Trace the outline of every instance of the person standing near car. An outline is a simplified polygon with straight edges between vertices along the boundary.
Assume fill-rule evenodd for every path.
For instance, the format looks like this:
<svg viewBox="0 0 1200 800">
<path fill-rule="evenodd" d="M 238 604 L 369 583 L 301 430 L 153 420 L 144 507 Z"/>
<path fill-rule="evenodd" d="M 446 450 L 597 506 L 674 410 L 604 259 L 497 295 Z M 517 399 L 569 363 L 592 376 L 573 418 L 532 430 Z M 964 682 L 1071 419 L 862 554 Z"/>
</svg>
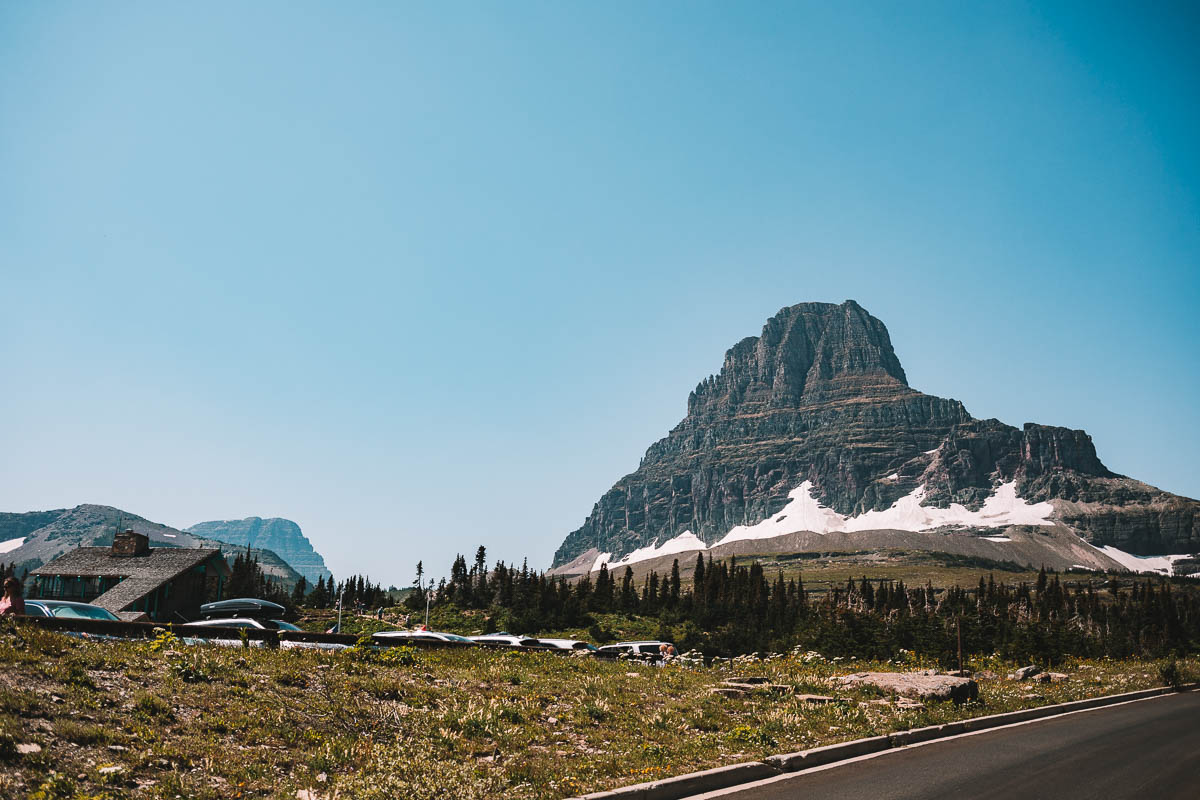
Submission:
<svg viewBox="0 0 1200 800">
<path fill-rule="evenodd" d="M 25 616 L 25 604 L 22 592 L 21 582 L 14 576 L 10 576 L 3 582 L 3 596 L 0 600 L 0 616 L 12 615 L 17 616 Z"/>
</svg>

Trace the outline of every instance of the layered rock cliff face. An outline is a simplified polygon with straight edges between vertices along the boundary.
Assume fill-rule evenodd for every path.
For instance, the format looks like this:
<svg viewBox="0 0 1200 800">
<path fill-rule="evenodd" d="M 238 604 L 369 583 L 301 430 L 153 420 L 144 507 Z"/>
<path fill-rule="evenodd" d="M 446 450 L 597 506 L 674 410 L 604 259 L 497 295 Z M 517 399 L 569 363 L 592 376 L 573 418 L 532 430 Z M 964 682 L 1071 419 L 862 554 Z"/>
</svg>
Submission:
<svg viewBox="0 0 1200 800">
<path fill-rule="evenodd" d="M 1016 482 L 1020 496 L 1031 502 L 1055 500 L 1058 518 L 1097 545 L 1109 544 L 1137 554 L 1195 552 L 1200 549 L 1200 504 L 1111 473 L 1099 459 L 1086 432 L 1029 423 L 1020 429 L 992 420 L 974 420 L 959 401 L 930 396 L 910 388 L 884 324 L 851 300 L 841 304 L 807 303 L 785 308 L 767 322 L 760 336 L 744 339 L 727 352 L 720 373 L 701 382 L 688 399 L 688 415 L 665 438 L 649 447 L 637 470 L 621 479 L 602 497 L 581 527 L 568 535 L 554 556 L 554 566 L 562 565 L 593 549 L 618 557 L 655 542 L 661 543 L 689 530 L 711 545 L 736 525 L 753 524 L 778 512 L 787 502 L 789 492 L 808 480 L 822 504 L 846 516 L 884 510 L 921 485 L 925 487 L 925 504 L 944 507 L 953 502 L 976 510 L 1000 483 Z"/>
<path fill-rule="evenodd" d="M 187 528 L 186 532 L 234 545 L 268 549 L 276 553 L 313 585 L 320 579 L 328 579 L 331 574 L 325 563 L 296 523 L 288 519 L 251 517 L 241 520 L 202 522 Z"/>
</svg>

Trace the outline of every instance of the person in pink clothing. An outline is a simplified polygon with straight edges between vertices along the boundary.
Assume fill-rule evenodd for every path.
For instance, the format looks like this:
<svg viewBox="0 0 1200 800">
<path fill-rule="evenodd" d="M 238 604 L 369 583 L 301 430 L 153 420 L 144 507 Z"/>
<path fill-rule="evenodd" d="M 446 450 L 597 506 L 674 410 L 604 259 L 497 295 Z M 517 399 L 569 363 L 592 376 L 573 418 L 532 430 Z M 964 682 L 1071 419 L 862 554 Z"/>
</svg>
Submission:
<svg viewBox="0 0 1200 800">
<path fill-rule="evenodd" d="M 22 586 L 19 580 L 11 576 L 3 582 L 3 596 L 0 600 L 0 616 L 11 615 L 25 615 L 25 605 L 22 593 Z"/>
</svg>

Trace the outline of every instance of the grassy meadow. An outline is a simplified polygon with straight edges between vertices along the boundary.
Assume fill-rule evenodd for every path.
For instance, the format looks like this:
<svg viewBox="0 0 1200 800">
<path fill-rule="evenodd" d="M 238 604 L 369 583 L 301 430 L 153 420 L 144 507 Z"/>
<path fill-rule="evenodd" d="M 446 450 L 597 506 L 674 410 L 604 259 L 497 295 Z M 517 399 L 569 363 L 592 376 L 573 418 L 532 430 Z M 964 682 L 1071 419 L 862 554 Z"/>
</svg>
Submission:
<svg viewBox="0 0 1200 800">
<path fill-rule="evenodd" d="M 416 798 L 558 798 L 845 740 L 1024 707 L 1162 685 L 1161 663 L 1071 660 L 1059 667 L 1071 680 L 1053 685 L 1004 681 L 1010 665 L 983 658 L 973 661 L 981 687 L 980 702 L 957 706 L 947 702 L 902 709 L 869 690 L 833 690 L 832 677 L 868 668 L 907 669 L 927 666 L 911 656 L 903 663 L 831 662 L 815 654 L 796 654 L 708 667 L 645 664 L 549 654 L 475 650 L 353 649 L 341 652 L 181 646 L 166 635 L 153 642 L 85 642 L 24 623 L 4 623 L 0 630 L 0 798 Z M 845 702 L 812 706 L 789 694 L 716 695 L 709 691 L 733 675 L 760 675 L 803 692 L 838 696 Z M 1200 660 L 1179 661 L 1184 679 L 1200 676 Z"/>
</svg>

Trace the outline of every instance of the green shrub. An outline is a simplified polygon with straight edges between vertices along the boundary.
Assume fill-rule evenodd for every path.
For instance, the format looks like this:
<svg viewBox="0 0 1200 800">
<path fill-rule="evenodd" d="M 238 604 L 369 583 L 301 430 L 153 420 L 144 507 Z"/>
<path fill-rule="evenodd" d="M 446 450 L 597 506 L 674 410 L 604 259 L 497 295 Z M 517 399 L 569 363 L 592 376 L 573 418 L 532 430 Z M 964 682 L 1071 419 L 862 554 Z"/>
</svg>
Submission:
<svg viewBox="0 0 1200 800">
<path fill-rule="evenodd" d="M 667 755 L 667 750 L 663 745 L 656 743 L 647 743 L 641 745 L 640 749 L 643 756 L 646 760 L 663 763 Z"/>
<path fill-rule="evenodd" d="M 616 636 L 610 631 L 604 628 L 598 623 L 593 623 L 588 629 L 588 634 L 592 641 L 599 645 L 610 643 L 616 640 Z"/>
<path fill-rule="evenodd" d="M 603 700 L 598 700 L 586 703 L 582 708 L 586 717 L 595 722 L 603 722 L 609 719 L 611 715 L 611 710 L 609 704 Z"/>
<path fill-rule="evenodd" d="M 742 724 L 734 727 L 729 734 L 729 739 L 734 742 L 759 747 L 775 747 L 776 740 L 760 728 Z"/>
<path fill-rule="evenodd" d="M 1173 658 L 1158 663 L 1158 674 L 1160 679 L 1164 685 L 1172 687 L 1179 687 L 1184 682 L 1177 661 Z"/>
<path fill-rule="evenodd" d="M 524 716 L 519 709 L 510 707 L 501 710 L 498 715 L 498 718 L 507 722 L 514 724 L 520 724 L 524 722 Z"/>
<path fill-rule="evenodd" d="M 156 635 L 154 639 L 149 642 L 147 648 L 150 652 L 155 653 L 165 650 L 172 650 L 180 645 L 180 639 L 171 631 L 167 629 L 157 627 L 152 630 Z"/>
<path fill-rule="evenodd" d="M 169 717 L 172 713 L 172 707 L 167 701 L 156 695 L 148 692 L 142 692 L 135 696 L 135 710 L 149 717 Z"/>
<path fill-rule="evenodd" d="M 404 645 L 406 646 L 392 647 L 388 648 L 380 652 L 379 658 L 379 662 L 387 666 L 412 666 L 418 663 L 419 659 L 417 650 L 414 646 Z"/>
<path fill-rule="evenodd" d="M 177 656 L 170 661 L 170 671 L 186 683 L 210 682 L 214 679 L 209 668 L 209 661 L 205 655 L 198 650 L 188 654 Z"/>
<path fill-rule="evenodd" d="M 50 775 L 37 789 L 29 795 L 30 800 L 56 800 L 74 797 L 76 793 L 76 782 L 68 776 L 58 773 Z"/>
<path fill-rule="evenodd" d="M 0 713 L 10 713 L 22 716 L 33 716 L 38 712 L 42 705 L 37 695 L 28 690 L 18 689 L 0 688 Z"/>
<path fill-rule="evenodd" d="M 65 684 L 95 691 L 96 687 L 84 666 L 76 661 L 72 660 L 61 665 L 55 672 L 55 677 L 60 681 Z"/>
<path fill-rule="evenodd" d="M 352 662 L 358 662 L 362 664 L 378 664 L 383 666 L 404 667 L 416 665 L 420 660 L 420 656 L 416 648 L 410 645 L 382 647 L 375 645 L 370 634 L 365 634 L 358 638 L 355 645 L 340 651 L 342 657 Z"/>
<path fill-rule="evenodd" d="M 56 735 L 73 743 L 81 745 L 89 745 L 104 744 L 108 742 L 110 738 L 109 732 L 101 725 L 84 723 L 69 719 L 58 722 L 55 728 Z"/>
</svg>

